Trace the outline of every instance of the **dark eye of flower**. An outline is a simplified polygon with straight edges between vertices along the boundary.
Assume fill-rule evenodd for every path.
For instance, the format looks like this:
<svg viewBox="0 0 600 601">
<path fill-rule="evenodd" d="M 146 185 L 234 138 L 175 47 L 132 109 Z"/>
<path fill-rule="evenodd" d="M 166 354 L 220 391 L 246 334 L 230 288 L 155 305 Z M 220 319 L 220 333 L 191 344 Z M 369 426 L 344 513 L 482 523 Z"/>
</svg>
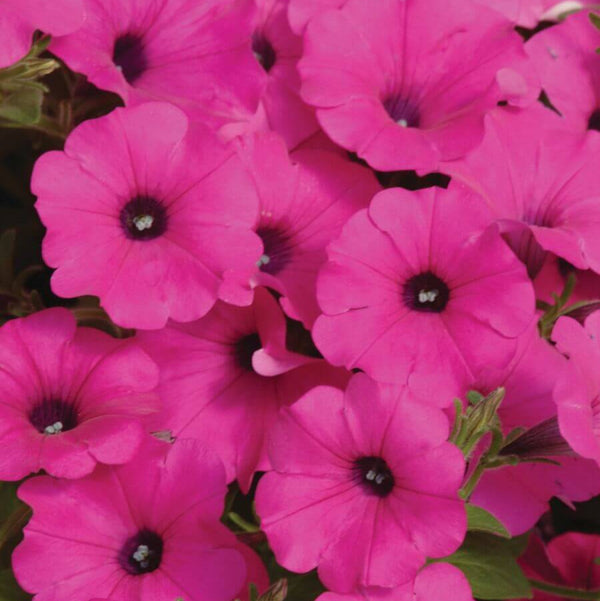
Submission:
<svg viewBox="0 0 600 601">
<path fill-rule="evenodd" d="M 396 95 L 392 95 L 383 100 L 383 106 L 390 117 L 399 125 L 403 127 L 419 127 L 420 123 L 420 115 L 417 106 L 411 101 L 405 98 Z"/>
<path fill-rule="evenodd" d="M 160 566 L 163 552 L 163 541 L 160 535 L 148 529 L 144 528 L 125 542 L 119 554 L 118 560 L 121 567 L 131 575 L 139 575 L 151 572 L 155 570 Z"/>
<path fill-rule="evenodd" d="M 272 45 L 266 37 L 261 32 L 254 32 L 252 39 L 252 48 L 254 55 L 265 71 L 268 72 L 272 69 L 276 61 L 276 54 Z"/>
<path fill-rule="evenodd" d="M 252 357 L 254 352 L 262 348 L 262 343 L 258 334 L 259 333 L 252 333 L 241 338 L 235 345 L 234 355 L 237 366 L 248 371 L 253 371 L 252 362 Z"/>
<path fill-rule="evenodd" d="M 30 423 L 41 433 L 52 435 L 71 430 L 75 428 L 78 424 L 78 417 L 75 404 L 55 399 L 50 399 L 41 401 L 32 408 L 29 414 Z"/>
<path fill-rule="evenodd" d="M 557 260 L 557 264 L 559 272 L 563 278 L 567 278 L 571 273 L 575 272 L 576 268 L 571 263 L 560 257 Z"/>
<path fill-rule="evenodd" d="M 355 459 L 353 469 L 355 478 L 368 493 L 383 498 L 388 496 L 393 490 L 395 483 L 394 477 L 390 469 L 385 460 L 379 457 L 369 456 L 365 456 Z"/>
<path fill-rule="evenodd" d="M 137 196 L 126 204 L 121 211 L 120 216 L 120 222 L 128 238 L 135 240 L 150 240 L 162 235 L 166 231 L 168 219 L 165 207 L 158 201 L 152 197 L 142 196 Z"/>
<path fill-rule="evenodd" d="M 259 227 L 256 232 L 258 236 L 263 240 L 264 252 L 257 265 L 261 271 L 268 273 L 272 275 L 276 275 L 286 267 L 292 258 L 292 247 L 290 237 L 284 233 L 279 229 L 271 227 Z"/>
<path fill-rule="evenodd" d="M 600 109 L 595 109 L 592 113 L 589 118 L 588 123 L 588 130 L 600 131 Z"/>
<path fill-rule="evenodd" d="M 124 77 L 129 84 L 133 84 L 146 70 L 148 66 L 143 40 L 141 36 L 129 32 L 118 37 L 115 41 L 113 52 L 113 61 L 115 65 L 121 69 Z"/>
<path fill-rule="evenodd" d="M 445 309 L 450 297 L 450 291 L 447 284 L 431 272 L 426 272 L 411 277 L 404 285 L 402 293 L 402 297 L 406 306 L 412 310 L 424 312 L 441 312 Z"/>
</svg>

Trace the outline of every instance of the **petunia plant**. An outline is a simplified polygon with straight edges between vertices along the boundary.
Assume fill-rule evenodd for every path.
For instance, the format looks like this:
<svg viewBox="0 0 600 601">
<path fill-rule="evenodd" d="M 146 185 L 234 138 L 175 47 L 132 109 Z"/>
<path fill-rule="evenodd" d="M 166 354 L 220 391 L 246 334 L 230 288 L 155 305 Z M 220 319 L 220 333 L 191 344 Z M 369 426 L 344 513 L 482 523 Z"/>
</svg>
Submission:
<svg viewBox="0 0 600 601">
<path fill-rule="evenodd" d="M 0 601 L 434 601 L 600 599 L 600 186 L 598 181 L 600 113 L 599 15 L 588 0 L 87 0 L 0 0 Z"/>
</svg>

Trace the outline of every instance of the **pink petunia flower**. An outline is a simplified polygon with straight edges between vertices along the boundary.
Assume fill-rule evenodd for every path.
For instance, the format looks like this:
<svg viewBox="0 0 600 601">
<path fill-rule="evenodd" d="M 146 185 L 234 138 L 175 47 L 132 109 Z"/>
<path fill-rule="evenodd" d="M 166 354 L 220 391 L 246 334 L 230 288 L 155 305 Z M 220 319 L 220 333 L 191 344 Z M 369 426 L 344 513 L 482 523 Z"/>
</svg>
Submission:
<svg viewBox="0 0 600 601">
<path fill-rule="evenodd" d="M 257 215 L 257 197 L 253 184 L 233 150 L 224 148 L 212 134 L 196 125 L 188 131 L 188 120 L 178 108 L 162 103 L 149 103 L 138 107 L 118 109 L 104 117 L 82 123 L 68 138 L 64 152 L 47 152 L 36 163 L 32 179 L 32 190 L 38 197 L 36 208 L 47 230 L 43 245 L 45 263 L 57 268 L 52 277 L 52 289 L 60 296 L 96 295 L 113 320 L 121 326 L 137 328 L 161 328 L 169 318 L 179 321 L 191 321 L 207 313 L 219 297 L 244 305 L 252 301 L 245 274 L 255 266 L 261 252 L 260 240 L 251 230 Z M 245 277 L 236 278 L 238 269 Z"/>
<path fill-rule="evenodd" d="M 73 316 L 67 309 L 53 308 L 8 322 L 0 329 L 0 480 L 17 480 L 42 469 L 53 476 L 71 478 L 81 477 L 92 472 L 97 463 L 120 464 L 128 462 L 135 454 L 143 439 L 146 423 L 141 418 L 159 409 L 159 401 L 154 391 L 158 383 L 158 369 L 149 357 L 130 341 L 116 340 L 97 330 L 77 327 Z"/>
<path fill-rule="evenodd" d="M 598 30 L 589 22 L 589 11 L 584 10 L 580 13 L 572 15 L 557 25 L 541 32 L 531 38 L 525 46 L 526 51 L 538 71 L 542 87 L 567 124 L 575 131 L 584 132 L 588 130 L 600 131 L 600 57 L 595 51 L 599 44 Z"/>
<path fill-rule="evenodd" d="M 501 370 L 489 369 L 471 382 L 468 388 L 487 394 L 503 385 L 506 392 L 498 413 L 505 436 L 515 428 L 526 428 L 527 432 L 503 450 L 505 455 L 515 455 L 521 459 L 520 463 L 489 470 L 484 473 L 470 499 L 473 503 L 486 509 L 497 517 L 514 536 L 519 535 L 532 528 L 543 513 L 548 510 L 551 497 L 557 497 L 567 502 L 587 500 L 600 492 L 600 468 L 592 461 L 574 456 L 559 432 L 553 395 L 555 379 L 562 377 L 567 367 L 567 361 L 552 345 L 538 335 L 536 324 L 532 324 L 525 334 L 519 337 L 517 352 L 508 367 Z M 533 457 L 551 459 L 554 463 L 532 462 Z"/>
<path fill-rule="evenodd" d="M 176 437 L 198 439 L 217 452 L 225 464 L 228 482 L 237 478 L 243 490 L 248 490 L 254 471 L 270 467 L 266 453 L 266 436 L 281 406 L 294 402 L 306 391 L 319 384 L 333 384 L 343 386 L 347 380 L 346 372 L 331 367 L 323 361 L 288 351 L 285 346 L 285 319 L 274 298 L 265 289 L 257 289 L 253 306 L 246 308 L 231 307 L 219 302 L 204 319 L 185 325 L 170 324 L 162 331 L 138 333 L 140 343 L 160 366 L 161 376 L 159 390 L 165 408 L 156 418 L 157 429 L 168 429 Z"/>
<path fill-rule="evenodd" d="M 363 589 L 358 592 L 350 594 L 324 593 L 316 601 L 433 601 L 473 601 L 470 585 L 464 575 L 458 568 L 446 563 L 433 563 L 422 569 L 413 580 L 392 589 L 377 588 Z"/>
<path fill-rule="evenodd" d="M 600 465 L 600 373 L 597 368 L 600 363 L 600 313 L 596 311 L 586 318 L 584 327 L 570 317 L 561 317 L 555 325 L 552 336 L 559 350 L 569 358 L 569 370 L 556 380 L 554 398 L 558 408 L 558 414 L 561 433 L 575 451 L 584 457 L 593 459 Z"/>
<path fill-rule="evenodd" d="M 262 89 L 260 70 L 250 51 L 252 19 L 251 3 L 246 0 L 167 0 L 159 3 L 140 0 L 84 0 L 87 16 L 85 23 L 77 32 L 52 41 L 51 50 L 72 69 L 83 74 L 98 87 L 119 94 L 128 106 L 156 100 L 168 101 L 185 110 L 189 116 L 217 129 L 232 121 L 249 122 L 257 108 Z"/>
<path fill-rule="evenodd" d="M 149 442 L 132 462 L 120 467 L 102 467 L 86 478 L 76 481 L 59 480 L 44 476 L 28 480 L 19 489 L 19 497 L 33 508 L 33 516 L 25 530 L 25 539 L 13 552 L 12 565 L 18 582 L 27 591 L 36 594 L 35 601 L 80 601 L 92 594 L 109 597 L 115 601 L 161 601 L 183 597 L 189 601 L 230 601 L 239 590 L 246 577 L 245 562 L 233 534 L 219 522 L 226 489 L 223 467 L 216 457 L 190 441 L 178 441 L 172 446 L 156 440 Z M 52 559 L 41 563 L 40 557 Z"/>
<path fill-rule="evenodd" d="M 259 270 L 253 277 L 253 283 L 270 287 L 285 295 L 280 301 L 287 314 L 303 323 L 309 329 L 320 312 L 316 298 L 316 283 L 318 270 L 328 259 L 324 248 L 338 235 L 347 219 L 360 209 L 365 208 L 375 193 L 382 189 L 371 171 L 336 154 L 317 150 L 304 150 L 293 153 L 290 158 L 279 136 L 272 134 L 248 138 L 241 144 L 240 153 L 245 158 L 256 183 L 259 199 L 259 216 L 254 229 L 263 241 L 263 254 L 259 261 Z"/>
<path fill-rule="evenodd" d="M 433 188 L 416 192 L 390 188 L 375 196 L 368 211 L 360 211 L 348 221 L 341 234 L 328 248 L 329 261 L 321 270 L 317 287 L 318 301 L 324 313 L 315 323 L 313 334 L 316 345 L 330 362 L 350 368 L 361 368 L 377 381 L 402 382 L 433 390 L 438 403 L 450 404 L 454 390 L 445 396 L 440 388 L 432 385 L 434 379 L 452 378 L 462 384 L 483 366 L 505 367 L 514 352 L 517 338 L 531 322 L 534 314 L 533 290 L 523 266 L 502 240 L 495 227 L 487 227 L 491 219 L 482 199 L 460 185 L 451 185 L 448 190 Z"/>
<path fill-rule="evenodd" d="M 457 159 L 478 144 L 483 135 L 483 115 L 501 99 L 519 104 L 535 100 L 539 90 L 526 59 L 521 40 L 510 22 L 497 13 L 468 0 L 383 0 L 375 4 L 370 0 L 349 0 L 341 9 L 328 11 L 311 20 L 306 30 L 304 56 L 299 64 L 304 100 L 317 108 L 317 116 L 323 128 L 335 142 L 357 154 L 377 170 L 414 169 L 427 172 L 437 170 L 440 160 Z"/>
<path fill-rule="evenodd" d="M 462 542 L 466 528 L 464 504 L 457 497 L 464 470 L 464 459 L 458 448 L 448 443 L 448 421 L 440 410 L 414 402 L 405 389 L 378 385 L 364 374 L 356 374 L 350 381 L 345 393 L 332 387 L 316 387 L 291 407 L 283 409 L 271 435 L 269 452 L 274 471 L 268 472 L 259 483 L 255 502 L 262 526 L 279 564 L 293 571 L 304 572 L 318 566 L 319 577 L 330 590 L 343 593 L 370 586 L 394 587 L 412 580 L 428 557 L 442 557 L 453 552 Z"/>
<path fill-rule="evenodd" d="M 256 5 L 255 23 L 252 38 L 252 49 L 256 58 L 264 71 L 265 86 L 261 101 L 261 108 L 265 114 L 265 119 L 269 129 L 276 131 L 285 139 L 288 148 L 293 149 L 320 130 L 315 114 L 314 108 L 308 106 L 300 97 L 300 77 L 296 67 L 302 52 L 302 38 L 294 34 L 290 28 L 287 17 L 288 0 L 254 0 Z"/>
<path fill-rule="evenodd" d="M 554 538 L 546 544 L 535 534 L 530 537 L 527 549 L 518 561 L 528 577 L 546 583 L 578 589 L 582 591 L 593 591 L 600 588 L 600 567 L 596 559 L 600 556 L 600 539 L 599 535 L 571 532 L 567 532 Z M 562 598 L 540 591 L 535 591 L 533 601 L 557 601 Z"/>
<path fill-rule="evenodd" d="M 582 137 L 565 129 L 561 117 L 539 104 L 517 112 L 499 108 L 486 116 L 486 135 L 481 145 L 463 160 L 445 165 L 445 172 L 464 182 L 482 195 L 496 218 L 504 237 L 519 257 L 527 266 L 530 277 L 535 277 L 542 267 L 547 251 L 552 252 L 580 269 L 592 268 L 600 273 L 600 195 L 597 184 L 597 165 L 600 160 L 600 140 Z"/>
<path fill-rule="evenodd" d="M 82 25 L 85 16 L 83 8 L 82 0 L 54 0 L 50 3 L 46 0 L 3 0 L 0 15 L 0 69 L 9 66 L 23 58 L 28 52 L 32 44 L 34 31 L 38 30 L 57 36 L 68 34 L 76 30 Z"/>
</svg>

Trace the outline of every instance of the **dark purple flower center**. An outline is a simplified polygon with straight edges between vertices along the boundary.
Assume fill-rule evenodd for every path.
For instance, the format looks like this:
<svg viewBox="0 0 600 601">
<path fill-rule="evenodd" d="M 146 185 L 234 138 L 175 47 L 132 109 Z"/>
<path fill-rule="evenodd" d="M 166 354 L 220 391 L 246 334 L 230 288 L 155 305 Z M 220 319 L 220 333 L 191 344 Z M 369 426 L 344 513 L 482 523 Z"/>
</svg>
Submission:
<svg viewBox="0 0 600 601">
<path fill-rule="evenodd" d="M 600 109 L 595 109 L 591 114 L 588 121 L 588 130 L 600 131 Z"/>
<path fill-rule="evenodd" d="M 557 262 L 558 270 L 561 276 L 566 279 L 572 273 L 576 271 L 575 266 L 561 257 L 558 257 Z"/>
<path fill-rule="evenodd" d="M 394 476 L 385 460 L 379 457 L 371 456 L 365 456 L 354 460 L 353 471 L 356 479 L 367 493 L 383 498 L 388 496 L 393 490 L 395 483 Z"/>
<path fill-rule="evenodd" d="M 56 399 L 48 399 L 40 402 L 33 407 L 29 413 L 29 421 L 40 433 L 49 434 L 56 434 L 74 429 L 78 424 L 78 414 L 75 405 L 72 403 Z"/>
<path fill-rule="evenodd" d="M 276 54 L 272 45 L 262 32 L 257 31 L 253 33 L 252 42 L 252 48 L 254 55 L 265 71 L 268 72 L 272 69 L 276 61 Z"/>
<path fill-rule="evenodd" d="M 402 291 L 402 297 L 406 306 L 412 310 L 424 312 L 434 312 L 438 313 L 444 310 L 450 298 L 450 291 L 446 283 L 430 271 L 413 276 L 407 280 Z"/>
<path fill-rule="evenodd" d="M 124 230 L 127 237 L 134 240 L 151 240 L 165 233 L 167 227 L 168 219 L 166 210 L 162 203 L 152 197 L 144 196 L 137 196 L 126 204 L 122 209 L 120 215 L 120 222 Z"/>
<path fill-rule="evenodd" d="M 399 125 L 403 127 L 419 127 L 420 123 L 420 115 L 417 106 L 409 99 L 396 95 L 392 95 L 383 100 L 383 106 L 390 117 Z"/>
<path fill-rule="evenodd" d="M 160 566 L 163 552 L 163 541 L 160 535 L 151 530 L 144 528 L 126 541 L 119 553 L 118 560 L 121 567 L 127 572 L 132 575 L 139 575 L 155 571 Z"/>
<path fill-rule="evenodd" d="M 268 227 L 259 227 L 256 232 L 263 242 L 264 250 L 258 265 L 260 270 L 275 276 L 286 267 L 292 258 L 292 246 L 290 236 L 285 233 L 280 229 L 266 226 Z"/>
<path fill-rule="evenodd" d="M 121 69 L 124 77 L 128 83 L 133 85 L 146 70 L 148 67 L 148 61 L 146 55 L 142 36 L 131 33 L 126 33 L 119 36 L 115 41 L 113 51 L 113 61 L 115 65 Z"/>
<path fill-rule="evenodd" d="M 241 368 L 247 371 L 253 371 L 252 358 L 254 352 L 262 348 L 262 343 L 258 334 L 259 333 L 253 333 L 243 337 L 235 343 L 234 354 L 236 365 Z"/>
</svg>

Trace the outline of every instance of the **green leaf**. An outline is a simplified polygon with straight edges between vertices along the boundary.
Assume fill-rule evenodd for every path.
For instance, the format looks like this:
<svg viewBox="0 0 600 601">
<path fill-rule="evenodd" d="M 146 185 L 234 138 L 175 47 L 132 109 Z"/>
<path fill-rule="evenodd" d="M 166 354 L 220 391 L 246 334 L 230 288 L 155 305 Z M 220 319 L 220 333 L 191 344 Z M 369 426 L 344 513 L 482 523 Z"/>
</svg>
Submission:
<svg viewBox="0 0 600 601">
<path fill-rule="evenodd" d="M 505 543 L 515 558 L 519 558 L 525 551 L 529 543 L 530 532 L 526 532 L 526 533 L 512 538 Z"/>
<path fill-rule="evenodd" d="M 0 118 L 15 123 L 26 125 L 35 124 L 41 119 L 41 110 L 44 94 L 42 90 L 37 87 L 28 85 L 19 85 L 12 88 L 6 87 L 0 90 Z"/>
<path fill-rule="evenodd" d="M 598 29 L 600 29 L 600 15 L 599 15 L 595 13 L 589 13 L 589 18 L 592 24 Z"/>
<path fill-rule="evenodd" d="M 533 594 L 531 586 L 518 565 L 512 548 L 509 542 L 496 536 L 478 532 L 470 532 L 459 550 L 443 560 L 459 568 L 466 576 L 470 584 L 475 598 L 485 600 L 504 599 L 531 599 Z"/>
<path fill-rule="evenodd" d="M 468 503 L 466 506 L 468 522 L 468 530 L 473 531 L 486 532 L 503 538 L 510 539 L 510 534 L 502 523 L 494 516 L 482 508 Z"/>
</svg>

